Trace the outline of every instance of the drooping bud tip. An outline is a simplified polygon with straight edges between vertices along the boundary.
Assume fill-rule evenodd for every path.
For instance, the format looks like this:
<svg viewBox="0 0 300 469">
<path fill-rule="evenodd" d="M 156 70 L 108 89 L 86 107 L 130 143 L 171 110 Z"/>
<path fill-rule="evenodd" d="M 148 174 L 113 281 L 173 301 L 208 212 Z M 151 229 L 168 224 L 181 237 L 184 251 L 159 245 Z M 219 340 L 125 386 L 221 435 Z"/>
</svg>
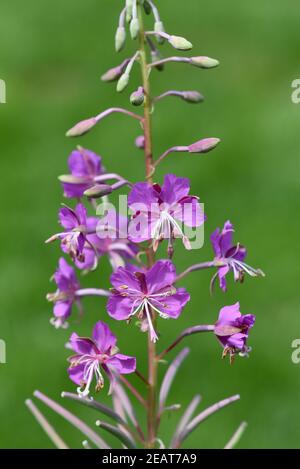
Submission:
<svg viewBox="0 0 300 469">
<path fill-rule="evenodd" d="M 131 104 L 135 106 L 139 106 L 143 104 L 144 102 L 144 90 L 142 86 L 141 85 L 138 89 L 131 94 L 130 99 Z"/>
</svg>

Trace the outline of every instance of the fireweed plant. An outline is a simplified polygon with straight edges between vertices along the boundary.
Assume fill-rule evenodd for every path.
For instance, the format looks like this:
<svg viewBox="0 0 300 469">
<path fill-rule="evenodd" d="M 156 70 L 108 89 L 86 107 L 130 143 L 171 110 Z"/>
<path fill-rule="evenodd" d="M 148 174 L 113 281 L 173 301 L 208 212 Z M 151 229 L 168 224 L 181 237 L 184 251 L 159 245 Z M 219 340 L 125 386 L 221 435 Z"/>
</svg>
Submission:
<svg viewBox="0 0 300 469">
<path fill-rule="evenodd" d="M 97 420 L 97 425 L 117 438 L 122 447 L 179 448 L 190 434 L 210 415 L 239 399 L 237 394 L 218 402 L 194 416 L 201 397 L 195 396 L 181 417 L 169 443 L 160 432 L 160 422 L 165 413 L 180 409 L 180 404 L 170 405 L 167 401 L 172 383 L 180 365 L 190 350 L 184 347 L 171 363 L 160 386 L 157 377 L 158 367 L 167 360 L 168 354 L 188 336 L 208 332 L 218 340 L 222 348 L 222 355 L 232 363 L 237 355 L 245 356 L 249 355 L 248 335 L 255 322 L 255 316 L 241 313 L 239 303 L 224 306 L 218 313 L 215 323 L 210 325 L 196 325 L 184 330 L 170 345 L 160 346 L 160 330 L 168 326 L 167 319 L 178 319 L 190 300 L 190 295 L 180 283 L 191 272 L 212 269 L 211 291 L 217 281 L 222 290 L 226 292 L 226 278 L 232 274 L 235 281 L 243 281 L 245 274 L 254 277 L 264 274 L 261 270 L 250 267 L 245 261 L 247 254 L 245 247 L 233 241 L 234 228 L 229 220 L 210 235 L 213 253 L 209 261 L 193 265 L 178 274 L 172 260 L 177 237 L 188 251 L 193 248 L 190 237 L 191 229 L 201 230 L 205 221 L 205 214 L 197 196 L 190 194 L 189 179 L 166 173 L 162 181 L 157 171 L 163 160 L 173 152 L 205 153 L 214 149 L 219 143 L 219 138 L 204 138 L 192 144 L 173 146 L 156 159 L 153 154 L 151 120 L 157 102 L 170 96 L 177 97 L 189 103 L 200 103 L 204 98 L 196 91 L 169 90 L 156 97 L 151 96 L 150 81 L 155 70 L 162 71 L 168 62 L 177 62 L 209 70 L 219 65 L 217 60 L 204 56 L 172 56 L 163 58 L 158 47 L 166 42 L 177 51 L 189 51 L 193 46 L 187 39 L 166 32 L 158 10 L 151 0 L 127 0 L 121 12 L 115 38 L 115 46 L 118 53 L 124 48 L 128 28 L 131 37 L 138 46 L 134 55 L 106 72 L 102 77 L 103 82 L 117 82 L 117 91 L 122 92 L 128 86 L 134 65 L 139 64 L 141 72 L 141 84 L 130 96 L 131 105 L 143 107 L 143 113 L 139 114 L 123 108 L 110 108 L 95 116 L 79 122 L 67 132 L 67 137 L 78 137 L 90 131 L 103 119 L 113 113 L 122 113 L 135 120 L 143 133 L 135 139 L 135 145 L 145 153 L 145 181 L 134 183 L 117 174 L 107 172 L 100 157 L 92 151 L 79 147 L 72 152 L 68 160 L 69 174 L 59 177 L 65 197 L 75 204 L 64 205 L 59 211 L 60 230 L 46 241 L 57 241 L 68 260 L 61 256 L 53 279 L 58 289 L 46 297 L 54 304 L 51 322 L 56 328 L 67 328 L 76 307 L 82 315 L 84 297 L 91 295 L 107 297 L 107 312 L 99 314 L 90 337 L 82 337 L 73 331 L 66 346 L 73 352 L 68 360 L 68 374 L 75 387 L 75 393 L 63 392 L 62 396 L 91 408 L 110 420 Z M 136 333 L 143 332 L 148 344 L 148 375 L 143 377 L 138 366 L 144 359 L 140 356 L 134 357 L 121 353 L 117 346 L 113 319 L 136 327 Z M 59 404 L 37 390 L 33 395 L 85 434 L 84 447 L 110 448 L 101 435 Z M 108 256 L 112 269 L 110 290 L 94 288 L 81 288 L 76 269 L 86 273 L 95 270 L 103 256 Z M 52 441 L 60 448 L 68 447 L 30 398 L 26 403 Z M 118 213 L 108 200 L 109 194 L 126 187 L 129 191 L 127 202 L 131 217 Z M 147 423 L 146 429 L 137 419 L 135 409 L 128 396 L 128 392 L 145 410 Z M 112 398 L 112 407 L 106 406 L 94 396 L 105 387 Z M 232 448 L 240 437 L 245 427 L 244 421 L 225 447 Z M 140 380 L 145 392 L 139 392 L 126 375 L 135 374 Z M 144 26 L 144 14 L 154 17 L 154 30 L 146 30 Z M 159 245 L 164 245 L 165 259 L 156 259 Z M 101 216 L 90 216 L 87 209 L 91 210 L 101 207 Z"/>
</svg>

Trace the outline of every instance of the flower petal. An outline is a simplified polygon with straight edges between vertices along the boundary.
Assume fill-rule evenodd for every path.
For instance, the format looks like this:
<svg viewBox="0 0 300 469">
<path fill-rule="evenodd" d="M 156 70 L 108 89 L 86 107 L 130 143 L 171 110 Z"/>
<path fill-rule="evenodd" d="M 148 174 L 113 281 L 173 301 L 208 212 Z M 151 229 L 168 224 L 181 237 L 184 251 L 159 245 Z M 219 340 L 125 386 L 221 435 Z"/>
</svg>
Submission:
<svg viewBox="0 0 300 469">
<path fill-rule="evenodd" d="M 176 175 L 172 174 L 167 174 L 164 178 L 164 182 L 162 186 L 162 189 L 160 193 L 160 197 L 165 203 L 172 204 L 178 201 L 189 194 L 190 187 L 190 183 L 188 178 L 177 177 Z"/>
<path fill-rule="evenodd" d="M 152 266 L 150 270 L 146 272 L 145 277 L 146 275 L 146 281 L 149 293 L 153 293 L 158 292 L 169 286 L 170 286 L 174 283 L 176 276 L 176 270 L 174 264 L 169 260 L 159 260 Z"/>
<path fill-rule="evenodd" d="M 195 197 L 189 196 L 181 199 L 176 205 L 174 211 L 172 206 L 173 214 L 175 218 L 181 221 L 186 225 L 190 227 L 198 227 L 202 225 L 205 220 L 205 216 L 202 208 L 198 200 L 199 199 Z"/>
<path fill-rule="evenodd" d="M 70 171 L 73 176 L 79 176 L 77 177 L 86 176 L 94 176 L 99 174 L 102 172 L 101 163 L 101 157 L 95 153 L 87 149 L 81 148 L 78 150 L 74 150 L 70 155 L 68 160 L 68 164 Z"/>
<path fill-rule="evenodd" d="M 74 352 L 80 355 L 93 355 L 97 353 L 98 351 L 96 346 L 92 339 L 85 337 L 80 337 L 75 333 L 73 333 L 70 338 L 69 341 L 72 348 Z"/>
<path fill-rule="evenodd" d="M 122 374 L 126 374 L 133 373 L 136 369 L 136 359 L 135 357 L 127 356 L 119 353 L 111 357 L 107 363 L 109 366 L 114 368 L 117 372 L 118 373 Z"/>
<path fill-rule="evenodd" d="M 70 379 L 76 384 L 80 386 L 83 380 L 84 371 L 85 365 L 82 363 L 79 364 L 75 366 L 72 366 L 68 368 L 68 374 Z"/>
<path fill-rule="evenodd" d="M 72 307 L 72 303 L 68 301 L 59 301 L 54 304 L 53 313 L 55 317 L 64 318 L 62 319 L 67 319 L 71 314 Z"/>
<path fill-rule="evenodd" d="M 185 306 L 190 299 L 190 296 L 184 288 L 179 288 L 175 294 L 153 303 L 155 307 L 168 316 L 173 319 L 177 319 Z"/>
<path fill-rule="evenodd" d="M 98 321 L 94 327 L 92 335 L 93 339 L 97 345 L 97 347 L 102 353 L 106 353 L 110 351 L 110 349 L 116 345 L 117 340 L 115 336 L 104 322 L 100 321 Z"/>
<path fill-rule="evenodd" d="M 118 290 L 121 286 L 121 290 L 125 286 L 138 292 L 140 292 L 140 285 L 138 281 L 133 272 L 123 267 L 120 267 L 111 275 L 110 280 L 113 286 Z M 124 292 L 126 291 L 125 289 Z"/>
<path fill-rule="evenodd" d="M 148 211 L 151 207 L 152 204 L 157 204 L 158 200 L 157 192 L 154 189 L 149 183 L 145 182 L 135 183 L 128 196 L 128 206 L 134 210 L 135 210 L 135 205 L 138 204 L 144 206 L 144 211 Z"/>
<path fill-rule="evenodd" d="M 239 302 L 235 303 L 235 304 L 221 308 L 219 315 L 218 322 L 217 320 L 218 325 L 229 325 L 233 323 L 234 323 L 234 321 L 242 316 L 239 310 L 240 310 L 240 306 Z"/>
<path fill-rule="evenodd" d="M 109 315 L 113 318 L 117 320 L 125 320 L 129 318 L 132 311 L 132 307 L 133 305 L 134 299 L 128 297 L 124 297 L 120 295 L 111 295 L 108 301 L 107 306 L 107 310 Z"/>
</svg>

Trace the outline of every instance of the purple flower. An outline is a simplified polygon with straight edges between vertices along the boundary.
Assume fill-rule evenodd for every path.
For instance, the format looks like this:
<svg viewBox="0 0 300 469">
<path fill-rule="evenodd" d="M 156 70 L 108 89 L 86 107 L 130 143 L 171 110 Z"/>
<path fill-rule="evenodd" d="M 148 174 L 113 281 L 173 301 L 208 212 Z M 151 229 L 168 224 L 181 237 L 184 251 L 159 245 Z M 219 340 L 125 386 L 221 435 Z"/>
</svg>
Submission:
<svg viewBox="0 0 300 469">
<path fill-rule="evenodd" d="M 89 393 L 91 384 L 94 376 L 96 380 L 96 385 L 95 390 L 98 391 L 103 388 L 104 384 L 103 371 L 108 375 L 111 383 L 110 392 L 112 391 L 113 385 L 116 375 L 133 373 L 136 368 L 136 359 L 119 353 L 116 344 L 116 338 L 107 325 L 103 322 L 99 320 L 93 328 L 92 338 L 80 337 L 75 333 L 71 334 L 70 345 L 76 355 L 69 357 L 70 366 L 68 372 L 70 379 L 79 386 L 77 390 L 78 394 L 86 397 Z"/>
<path fill-rule="evenodd" d="M 79 301 L 76 297 L 76 291 L 81 287 L 76 277 L 74 269 L 66 262 L 64 258 L 59 258 L 59 266 L 53 277 L 54 280 L 57 286 L 57 290 L 55 293 L 47 295 L 47 299 L 54 302 L 53 315 L 55 316 L 51 319 L 51 323 L 57 328 L 62 327 L 67 327 L 67 318 L 71 315 L 73 303 Z"/>
<path fill-rule="evenodd" d="M 228 353 L 230 357 L 230 363 L 232 363 L 237 352 L 246 355 L 251 349 L 246 344 L 248 337 L 249 329 L 253 327 L 255 320 L 255 316 L 251 314 L 243 315 L 240 312 L 240 306 L 238 302 L 236 304 L 223 307 L 220 311 L 218 321 L 216 322 L 214 331 L 218 339 L 224 348 L 223 353 L 223 359 Z"/>
<path fill-rule="evenodd" d="M 49 238 L 46 242 L 50 242 L 59 239 L 62 241 L 62 245 L 63 251 L 69 253 L 72 259 L 78 259 L 84 262 L 84 255 L 83 251 L 86 239 L 87 227 L 87 212 L 83 204 L 79 203 L 74 210 L 66 206 L 65 206 L 59 210 L 59 221 L 65 230 L 64 232 L 58 233 Z"/>
<path fill-rule="evenodd" d="M 67 178 L 63 177 L 61 178 L 65 197 L 72 198 L 79 198 L 83 196 L 84 191 L 88 189 L 94 185 L 94 178 L 104 172 L 101 163 L 101 157 L 89 150 L 79 147 L 78 149 L 73 151 L 69 157 L 68 163 L 69 169 L 71 174 Z M 64 182 L 68 180 L 70 182 Z"/>
<path fill-rule="evenodd" d="M 109 315 L 117 320 L 130 320 L 135 314 L 143 325 L 147 324 L 151 337 L 151 339 L 154 343 L 158 338 L 152 322 L 153 318 L 152 315 L 156 312 L 163 318 L 170 318 L 174 319 L 178 318 L 190 297 L 184 288 L 180 288 L 176 289 L 173 285 L 176 278 L 176 272 L 175 267 L 171 261 L 167 260 L 159 260 L 148 271 L 144 272 L 140 269 L 134 272 L 132 267 L 128 268 L 120 267 L 111 277 L 111 282 L 113 286 L 112 293 L 108 301 L 107 308 Z"/>
<path fill-rule="evenodd" d="M 100 257 L 107 255 L 113 269 L 114 270 L 121 266 L 125 266 L 125 261 L 135 257 L 138 251 L 136 246 L 127 239 L 127 227 L 128 221 L 126 217 L 116 213 L 115 210 L 109 210 L 105 216 L 101 219 L 94 217 L 87 217 L 87 231 L 93 233 L 87 235 L 83 251 L 84 261 L 76 260 L 75 263 L 78 268 L 88 270 L 95 268 Z"/>
<path fill-rule="evenodd" d="M 239 244 L 233 245 L 233 238 L 234 228 L 230 221 L 226 221 L 222 230 L 222 231 L 218 228 L 213 232 L 210 238 L 215 255 L 215 262 L 220 265 L 217 273 L 212 280 L 212 285 L 213 285 L 217 275 L 219 279 L 220 288 L 224 291 L 226 291 L 226 276 L 228 272 L 232 270 L 234 275 L 234 280 L 242 282 L 243 281 L 245 272 L 253 277 L 264 276 L 264 273 L 259 269 L 255 269 L 244 262 L 247 254 L 247 251 L 245 247 Z"/>
<path fill-rule="evenodd" d="M 146 182 L 141 182 L 134 185 L 128 197 L 128 205 L 133 210 L 134 214 L 129 226 L 129 239 L 136 243 L 147 240 L 153 239 L 153 246 L 156 251 L 159 242 L 165 239 L 169 239 L 169 246 L 172 245 L 172 240 L 176 237 L 181 237 L 185 246 L 188 250 L 190 247 L 189 239 L 184 234 L 182 224 L 191 227 L 197 227 L 203 224 L 204 220 L 204 215 L 197 197 L 189 195 L 190 188 L 189 179 L 178 177 L 172 174 L 165 175 L 163 186 L 156 184 L 152 185 Z"/>
</svg>

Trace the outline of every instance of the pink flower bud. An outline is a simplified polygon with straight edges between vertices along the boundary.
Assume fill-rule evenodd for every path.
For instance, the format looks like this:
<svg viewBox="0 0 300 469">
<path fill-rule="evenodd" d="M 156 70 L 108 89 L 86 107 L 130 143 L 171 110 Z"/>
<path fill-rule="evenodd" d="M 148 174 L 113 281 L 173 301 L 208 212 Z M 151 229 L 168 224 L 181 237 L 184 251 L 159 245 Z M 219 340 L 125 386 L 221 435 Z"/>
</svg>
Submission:
<svg viewBox="0 0 300 469">
<path fill-rule="evenodd" d="M 215 59 L 209 57 L 203 56 L 199 56 L 197 57 L 191 57 L 190 59 L 190 63 L 195 66 L 206 69 L 213 68 L 217 67 L 219 65 L 219 61 Z"/>
<path fill-rule="evenodd" d="M 67 131 L 66 136 L 69 137 L 75 137 L 83 135 L 88 132 L 91 129 L 97 124 L 97 119 L 94 117 L 81 121 L 69 130 Z"/>
<path fill-rule="evenodd" d="M 185 91 L 181 93 L 181 96 L 183 100 L 191 103 L 198 103 L 203 101 L 204 99 L 203 95 L 196 91 Z"/>
<path fill-rule="evenodd" d="M 97 184 L 92 187 L 88 189 L 84 192 L 84 195 L 90 198 L 99 198 L 112 193 L 112 187 L 108 185 L 104 184 Z"/>
<path fill-rule="evenodd" d="M 112 82 L 118 80 L 121 76 L 122 74 L 129 62 L 129 59 L 126 59 L 123 63 L 118 66 L 112 68 L 108 70 L 101 76 L 101 80 L 105 82 Z"/>
<path fill-rule="evenodd" d="M 220 143 L 220 139 L 216 138 L 208 138 L 195 142 L 195 143 L 188 146 L 188 151 L 191 153 L 206 153 L 212 150 Z"/>
<path fill-rule="evenodd" d="M 135 143 L 136 147 L 140 149 L 144 149 L 145 147 L 145 139 L 144 135 L 142 135 L 138 136 L 135 140 Z"/>
</svg>

